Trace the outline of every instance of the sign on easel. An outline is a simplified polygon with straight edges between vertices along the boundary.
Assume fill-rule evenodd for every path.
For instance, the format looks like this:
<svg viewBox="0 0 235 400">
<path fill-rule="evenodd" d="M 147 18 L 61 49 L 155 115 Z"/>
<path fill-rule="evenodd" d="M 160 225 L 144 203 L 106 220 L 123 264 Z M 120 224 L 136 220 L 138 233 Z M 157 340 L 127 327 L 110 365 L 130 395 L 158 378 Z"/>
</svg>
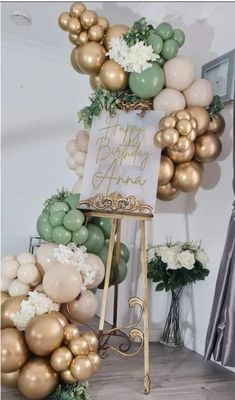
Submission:
<svg viewBox="0 0 235 400">
<path fill-rule="evenodd" d="M 80 198 L 80 202 L 101 193 L 106 196 L 114 192 L 118 192 L 124 197 L 131 195 L 154 209 L 155 204 L 160 162 L 161 150 L 154 145 L 153 140 L 154 135 L 159 129 L 159 121 L 164 115 L 164 113 L 153 111 L 148 111 L 143 118 L 138 115 L 139 111 L 132 111 L 128 113 L 121 111 L 112 116 L 104 110 L 99 117 L 94 118 L 91 130 L 88 151 Z"/>
</svg>

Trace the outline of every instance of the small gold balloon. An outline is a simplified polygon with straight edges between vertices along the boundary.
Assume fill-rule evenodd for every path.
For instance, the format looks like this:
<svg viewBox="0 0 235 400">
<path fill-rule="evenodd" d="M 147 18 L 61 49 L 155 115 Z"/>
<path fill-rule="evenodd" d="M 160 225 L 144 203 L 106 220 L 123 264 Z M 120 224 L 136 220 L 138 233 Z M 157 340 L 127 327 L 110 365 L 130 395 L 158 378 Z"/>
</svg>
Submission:
<svg viewBox="0 0 235 400">
<path fill-rule="evenodd" d="M 2 304 L 10 297 L 8 293 L 4 292 L 1 292 L 1 304 Z"/>
<path fill-rule="evenodd" d="M 99 342 L 97 336 L 92 332 L 84 332 L 86 333 L 82 334 L 82 338 L 86 340 L 90 352 L 96 352 L 98 348 Z"/>
<path fill-rule="evenodd" d="M 108 29 L 110 25 L 108 19 L 102 16 L 100 17 L 98 17 L 98 25 L 102 26 L 102 27 L 104 30 L 105 33 Z"/>
<path fill-rule="evenodd" d="M 89 42 L 79 48 L 78 57 L 78 66 L 81 71 L 86 74 L 91 75 L 99 73 L 99 72 L 107 57 L 106 56 L 105 48 L 98 43 L 96 42 Z"/>
<path fill-rule="evenodd" d="M 181 135 L 186 135 L 191 131 L 192 127 L 191 122 L 189 120 L 185 119 L 181 119 L 177 122 L 176 127 L 176 128 Z"/>
<path fill-rule="evenodd" d="M 174 164 L 170 158 L 165 155 L 161 155 L 160 166 L 159 176 L 158 179 L 158 183 L 160 186 L 165 185 L 172 179 L 174 172 Z"/>
<path fill-rule="evenodd" d="M 165 147 L 162 142 L 162 132 L 160 131 L 158 132 L 154 135 L 153 143 L 154 141 L 155 146 L 161 148 Z"/>
<path fill-rule="evenodd" d="M 128 29 L 129 29 L 128 26 L 121 24 L 116 24 L 118 25 L 114 25 L 109 28 L 105 36 L 104 44 L 107 51 L 111 49 L 111 40 L 114 38 L 118 38 L 122 37 L 123 34 L 127 33 Z"/>
<path fill-rule="evenodd" d="M 81 32 L 78 36 L 77 43 L 77 45 L 79 45 L 81 46 L 87 44 L 89 42 L 88 35 L 86 31 Z"/>
<path fill-rule="evenodd" d="M 65 12 L 61 14 L 58 19 L 58 23 L 61 29 L 65 31 L 69 30 L 68 29 L 68 23 L 71 18 L 70 14 L 67 12 Z"/>
<path fill-rule="evenodd" d="M 101 362 L 101 360 L 99 356 L 96 352 L 90 352 L 88 355 L 88 357 L 90 360 L 92 364 L 93 369 L 93 373 L 97 371 L 99 369 Z"/>
<path fill-rule="evenodd" d="M 101 79 L 100 81 L 100 76 L 98 75 L 92 75 L 89 80 L 91 88 L 94 90 L 97 88 L 101 88 L 102 86 Z"/>
<path fill-rule="evenodd" d="M 104 30 L 101 25 L 96 24 L 96 25 L 91 26 L 88 31 L 88 39 L 92 41 L 98 42 L 103 38 L 104 34 Z"/>
<path fill-rule="evenodd" d="M 157 196 L 160 200 L 164 201 L 168 201 L 172 200 L 178 196 L 179 195 L 179 191 L 175 188 L 173 188 L 170 182 L 167 184 L 162 186 L 158 186 L 157 192 Z"/>
<path fill-rule="evenodd" d="M 83 73 L 80 69 L 78 65 L 78 61 L 80 48 L 78 47 L 74 47 L 73 51 L 72 49 L 70 60 L 71 58 L 71 63 L 74 69 L 79 73 L 83 74 Z"/>
<path fill-rule="evenodd" d="M 79 330 L 77 326 L 78 325 L 73 324 L 69 324 L 65 326 L 64 331 L 64 340 L 65 344 L 68 344 L 72 338 L 79 336 Z"/>
<path fill-rule="evenodd" d="M 222 115 L 220 113 L 219 115 L 213 118 L 210 122 L 208 129 L 208 131 L 215 133 L 219 136 L 224 132 L 225 128 L 225 121 Z"/>
<path fill-rule="evenodd" d="M 25 364 L 29 356 L 29 352 L 25 342 L 23 333 L 19 332 L 16 328 L 6 328 L 1 331 L 1 370 L 5 373 L 17 371 L 20 368 Z"/>
<path fill-rule="evenodd" d="M 75 45 L 78 45 L 78 35 L 76 34 L 69 33 L 68 37 L 69 37 L 70 42 Z"/>
<path fill-rule="evenodd" d="M 100 70 L 100 77 L 102 84 L 104 88 L 110 91 L 119 91 L 123 90 L 127 87 L 128 83 L 128 73 L 124 71 L 124 69 L 118 64 L 113 60 L 107 60 L 102 66 Z"/>
<path fill-rule="evenodd" d="M 194 142 L 197 136 L 197 130 L 195 129 L 191 129 L 191 130 L 187 136 L 188 139 L 192 142 Z"/>
<path fill-rule="evenodd" d="M 70 369 L 72 375 L 75 379 L 80 380 L 87 380 L 92 375 L 93 371 L 92 363 L 91 363 L 90 359 L 86 356 L 76 356 L 72 362 Z"/>
<path fill-rule="evenodd" d="M 58 383 L 58 374 L 54 371 L 50 365 L 48 360 L 44 358 L 37 357 L 28 361 L 20 371 L 18 381 L 18 387 L 20 391 L 26 398 L 38 400 L 41 399 L 46 398 L 54 391 Z"/>
<path fill-rule="evenodd" d="M 203 174 L 203 172 L 200 166 L 196 162 L 192 161 L 188 162 L 186 162 L 178 164 L 175 168 L 175 172 L 173 178 L 171 182 L 173 187 L 184 192 L 190 192 L 196 190 L 200 185 L 202 180 Z"/>
<path fill-rule="evenodd" d="M 179 134 L 177 130 L 173 128 L 168 128 L 163 131 L 162 130 L 161 138 L 163 145 L 171 147 L 175 145 L 178 142 L 179 138 Z"/>
<path fill-rule="evenodd" d="M 8 387 L 13 388 L 17 388 L 18 384 L 18 380 L 19 370 L 16 371 L 7 373 L 1 373 L 1 384 Z"/>
<path fill-rule="evenodd" d="M 222 147 L 220 139 L 214 134 L 214 133 L 208 132 L 207 133 L 200 136 L 196 139 L 195 144 L 195 159 L 200 162 L 208 163 L 215 160 L 219 155 L 221 153 Z"/>
<path fill-rule="evenodd" d="M 206 132 L 208 129 L 210 123 L 210 119 L 209 114 L 204 107 L 200 106 L 190 106 L 192 107 L 188 107 L 187 110 L 194 119 L 196 120 L 197 124 L 197 134 L 198 136 Z"/>
<path fill-rule="evenodd" d="M 31 320 L 27 326 L 25 333 L 25 339 L 28 346 L 31 351 L 35 354 L 41 356 L 49 355 L 51 352 L 60 347 L 63 340 L 63 328 L 61 324 L 58 319 L 54 317 L 47 314 L 35 317 Z"/>
<path fill-rule="evenodd" d="M 83 355 L 88 355 L 89 351 L 88 343 L 86 341 L 83 337 L 75 337 L 70 340 L 69 345 L 68 345 L 70 350 L 74 356 Z"/>
<path fill-rule="evenodd" d="M 2 329 L 10 327 L 14 327 L 14 325 L 12 319 L 11 319 L 14 314 L 18 311 L 19 311 L 21 306 L 21 302 L 27 297 L 23 295 L 21 296 L 10 297 L 3 302 L 1 306 L 1 327 Z"/>
<path fill-rule="evenodd" d="M 81 14 L 85 9 L 86 11 L 86 9 L 85 5 L 81 2 L 75 2 L 77 3 L 73 3 L 70 8 L 70 13 L 72 17 L 76 17 L 79 18 Z"/>
<path fill-rule="evenodd" d="M 69 369 L 67 370 L 66 370 L 62 372 L 61 372 L 60 376 L 61 380 L 68 384 L 72 384 L 77 382 L 77 379 L 74 378 L 71 373 Z"/>
<path fill-rule="evenodd" d="M 191 143 L 190 147 L 184 152 L 179 152 L 168 147 L 166 150 L 166 153 L 169 158 L 176 164 L 183 162 L 189 161 L 193 158 L 195 151 L 195 147 L 193 143 Z"/>
<path fill-rule="evenodd" d="M 98 16 L 97 15 L 94 11 L 89 10 L 84 10 L 81 14 L 80 16 L 80 20 L 83 27 L 83 28 L 87 30 L 92 26 L 96 24 L 97 24 L 98 20 Z"/>
<path fill-rule="evenodd" d="M 69 32 L 73 34 L 78 34 L 80 33 L 82 29 L 81 24 L 78 18 L 74 17 L 73 17 L 69 20 L 67 28 Z"/>
<path fill-rule="evenodd" d="M 49 315 L 57 319 L 61 324 L 63 328 L 67 325 L 68 325 L 68 322 L 66 318 L 61 312 L 55 311 L 51 311 Z"/>
<path fill-rule="evenodd" d="M 189 149 L 189 148 L 191 144 L 190 140 L 185 136 L 181 136 L 176 144 L 175 143 L 174 150 L 181 152 L 184 152 Z"/>
<path fill-rule="evenodd" d="M 191 118 L 190 113 L 184 110 L 179 110 L 181 111 L 178 111 L 175 115 L 178 120 L 181 120 L 183 119 L 190 120 Z"/>
<path fill-rule="evenodd" d="M 172 116 L 167 116 L 169 117 L 162 118 L 160 121 L 159 125 L 162 130 L 169 128 L 174 128 L 176 124 L 177 120 L 176 118 Z"/>
<path fill-rule="evenodd" d="M 70 366 L 73 359 L 73 356 L 71 352 L 68 348 L 64 346 L 57 349 L 51 354 L 50 363 L 52 367 L 55 371 L 60 372 L 67 370 Z"/>
</svg>

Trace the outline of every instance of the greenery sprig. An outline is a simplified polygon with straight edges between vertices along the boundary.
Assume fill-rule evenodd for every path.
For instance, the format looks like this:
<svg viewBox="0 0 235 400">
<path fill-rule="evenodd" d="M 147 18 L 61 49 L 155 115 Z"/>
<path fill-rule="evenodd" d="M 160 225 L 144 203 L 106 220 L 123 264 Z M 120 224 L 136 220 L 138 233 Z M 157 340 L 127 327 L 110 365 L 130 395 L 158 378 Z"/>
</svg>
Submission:
<svg viewBox="0 0 235 400">
<path fill-rule="evenodd" d="M 62 383 L 58 385 L 56 389 L 47 399 L 48 400 L 90 400 L 90 398 L 89 394 L 87 390 L 88 385 L 84 383 L 80 383 L 70 384 L 66 384 Z"/>
<path fill-rule="evenodd" d="M 72 192 L 67 189 L 63 187 L 61 190 L 57 189 L 57 193 L 56 194 L 51 196 L 43 203 L 44 207 L 44 211 L 45 210 L 49 209 L 51 205 L 58 201 L 64 201 L 68 196 L 72 194 Z"/>
<path fill-rule="evenodd" d="M 211 103 L 207 108 L 207 110 L 210 116 L 210 119 L 216 118 L 224 107 L 224 104 L 220 97 L 221 96 L 215 95 Z"/>
<path fill-rule="evenodd" d="M 147 44 L 147 40 L 151 30 L 153 29 L 153 26 L 148 24 L 145 18 L 144 17 L 134 23 L 127 33 L 123 35 L 123 38 L 129 47 L 130 47 L 137 43 L 137 42 L 142 41 L 146 44 Z"/>
</svg>

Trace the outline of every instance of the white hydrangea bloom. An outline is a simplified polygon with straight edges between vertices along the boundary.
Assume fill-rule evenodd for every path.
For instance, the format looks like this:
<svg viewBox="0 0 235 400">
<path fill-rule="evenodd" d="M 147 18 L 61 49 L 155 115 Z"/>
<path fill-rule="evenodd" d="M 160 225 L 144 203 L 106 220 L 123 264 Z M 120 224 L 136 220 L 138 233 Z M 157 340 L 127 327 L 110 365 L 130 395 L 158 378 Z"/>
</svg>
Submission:
<svg viewBox="0 0 235 400">
<path fill-rule="evenodd" d="M 209 258 L 206 252 L 203 250 L 199 248 L 196 252 L 195 257 L 195 259 L 202 263 L 204 265 L 205 265 L 209 262 Z"/>
<path fill-rule="evenodd" d="M 186 251 L 183 251 L 177 255 L 177 259 L 181 266 L 189 270 L 193 269 L 194 267 L 195 259 L 193 253 L 188 250 L 184 250 Z"/>
</svg>

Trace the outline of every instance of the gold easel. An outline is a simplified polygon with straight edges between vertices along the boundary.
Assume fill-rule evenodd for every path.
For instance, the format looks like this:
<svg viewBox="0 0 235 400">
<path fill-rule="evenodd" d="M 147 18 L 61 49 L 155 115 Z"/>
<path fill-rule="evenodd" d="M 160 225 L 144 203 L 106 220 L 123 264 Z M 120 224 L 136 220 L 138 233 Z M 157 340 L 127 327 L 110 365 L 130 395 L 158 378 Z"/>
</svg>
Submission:
<svg viewBox="0 0 235 400">
<path fill-rule="evenodd" d="M 144 346 L 144 393 L 148 394 L 150 390 L 149 363 L 149 341 L 148 318 L 148 296 L 147 273 L 146 244 L 146 229 L 145 222 L 150 220 L 153 216 L 151 207 L 139 201 L 133 196 L 123 197 L 118 193 L 114 192 L 108 196 L 104 196 L 100 194 L 86 200 L 78 203 L 77 208 L 86 206 L 86 209 L 82 208 L 84 214 L 88 217 L 98 217 L 111 218 L 112 220 L 107 262 L 102 301 L 98 336 L 100 343 L 100 351 L 110 349 L 112 349 L 118 353 L 127 357 L 133 356 L 139 353 Z M 139 306 L 141 311 L 140 316 L 136 322 L 128 327 L 120 328 L 117 327 L 118 295 L 118 282 L 120 255 L 121 231 L 121 224 L 122 220 L 135 221 L 139 221 L 141 230 L 141 257 L 142 275 L 143 299 L 136 297 L 131 297 L 128 302 L 131 308 Z M 116 242 L 116 246 L 114 300 L 112 329 L 105 332 L 104 327 L 108 296 L 109 285 L 114 246 Z M 125 337 L 129 343 L 125 351 L 120 345 L 118 350 L 108 342 L 112 335 Z M 130 350 L 131 340 L 138 338 L 140 344 L 138 349 L 131 353 L 126 351 Z M 143 332 L 137 327 L 143 317 L 144 329 Z M 123 328 L 128 330 L 128 336 L 122 332 Z"/>
</svg>

